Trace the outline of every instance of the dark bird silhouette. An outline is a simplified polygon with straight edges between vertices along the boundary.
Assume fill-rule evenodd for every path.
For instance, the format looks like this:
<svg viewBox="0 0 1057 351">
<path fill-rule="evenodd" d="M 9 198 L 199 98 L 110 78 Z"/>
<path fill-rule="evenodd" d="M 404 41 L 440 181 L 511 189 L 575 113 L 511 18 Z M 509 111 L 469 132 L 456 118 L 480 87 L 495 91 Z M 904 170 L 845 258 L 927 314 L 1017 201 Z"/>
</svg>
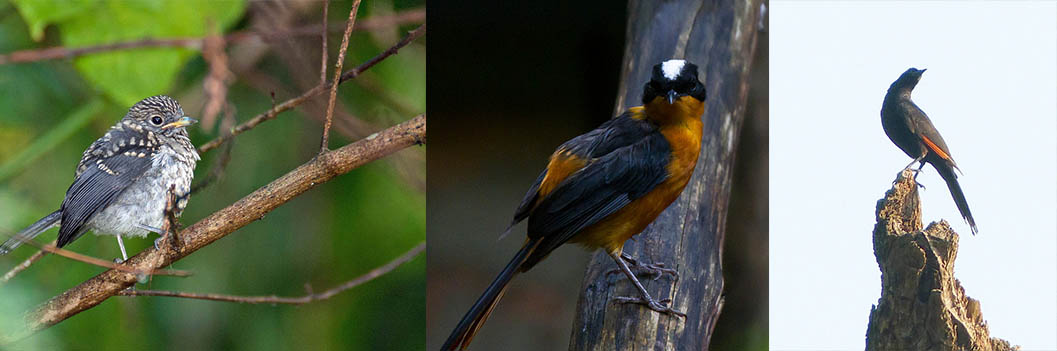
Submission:
<svg viewBox="0 0 1057 351">
<path fill-rule="evenodd" d="M 954 171 L 958 168 L 945 142 L 928 117 L 911 99 L 912 90 L 919 81 L 925 69 L 908 68 L 889 88 L 883 102 L 881 113 L 882 126 L 891 141 L 914 160 L 905 167 L 910 168 L 915 163 L 919 163 L 918 173 L 926 162 L 931 164 L 945 181 L 961 215 L 969 225 L 973 234 L 977 234 L 977 228 L 964 194 L 957 180 L 957 176 Z"/>
</svg>

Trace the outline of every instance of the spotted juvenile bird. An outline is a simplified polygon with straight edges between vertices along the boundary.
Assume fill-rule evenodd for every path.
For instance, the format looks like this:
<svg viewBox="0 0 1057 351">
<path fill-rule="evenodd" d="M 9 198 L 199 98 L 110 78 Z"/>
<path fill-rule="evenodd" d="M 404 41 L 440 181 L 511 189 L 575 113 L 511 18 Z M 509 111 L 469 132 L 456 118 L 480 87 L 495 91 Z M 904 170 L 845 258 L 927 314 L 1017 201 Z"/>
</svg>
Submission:
<svg viewBox="0 0 1057 351">
<path fill-rule="evenodd" d="M 170 186 L 178 199 L 175 210 L 177 217 L 185 207 L 196 162 L 200 159 L 194 146 L 190 141 L 185 127 L 194 124 L 197 120 L 187 117 L 177 101 L 167 96 L 153 96 L 140 101 L 131 107 L 126 115 L 86 149 L 76 169 L 74 182 L 67 191 L 60 209 L 42 218 L 0 245 L 0 255 L 5 254 L 54 226 L 60 226 L 56 247 L 63 247 L 90 230 L 98 234 L 116 235 L 124 261 L 128 258 L 121 236 L 145 237 L 149 232 L 161 233 Z"/>
</svg>

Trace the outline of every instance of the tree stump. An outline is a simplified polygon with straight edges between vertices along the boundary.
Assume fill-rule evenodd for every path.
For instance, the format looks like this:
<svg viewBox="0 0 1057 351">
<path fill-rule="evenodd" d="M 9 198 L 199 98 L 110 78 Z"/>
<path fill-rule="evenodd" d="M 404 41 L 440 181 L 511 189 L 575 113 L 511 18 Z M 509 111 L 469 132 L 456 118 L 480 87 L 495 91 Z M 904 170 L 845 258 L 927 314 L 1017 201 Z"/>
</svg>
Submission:
<svg viewBox="0 0 1057 351">
<path fill-rule="evenodd" d="M 874 253 L 881 270 L 882 292 L 878 304 L 872 307 L 869 319 L 866 351 L 898 350 L 959 350 L 992 351 L 1019 350 L 1007 341 L 991 337 L 982 315 L 980 302 L 969 297 L 954 275 L 954 264 L 957 254 L 959 236 L 950 227 L 946 221 L 934 222 L 922 231 L 920 200 L 912 170 L 903 170 L 892 187 L 877 204 L 877 221 L 873 233 Z"/>
</svg>

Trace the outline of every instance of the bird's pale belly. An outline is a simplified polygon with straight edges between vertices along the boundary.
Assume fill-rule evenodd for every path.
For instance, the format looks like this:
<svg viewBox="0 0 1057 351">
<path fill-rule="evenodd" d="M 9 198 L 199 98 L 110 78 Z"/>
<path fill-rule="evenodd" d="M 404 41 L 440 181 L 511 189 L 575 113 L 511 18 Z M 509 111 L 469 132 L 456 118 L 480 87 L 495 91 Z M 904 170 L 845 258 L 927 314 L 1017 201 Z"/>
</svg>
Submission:
<svg viewBox="0 0 1057 351">
<path fill-rule="evenodd" d="M 86 225 L 97 235 L 115 235 L 144 237 L 151 232 L 143 227 L 161 229 L 164 223 L 168 189 L 173 185 L 178 198 L 189 193 L 193 172 L 176 172 L 176 167 L 154 167 L 146 173 L 116 199 L 110 206 L 96 214 Z M 154 160 L 155 166 L 165 163 L 180 162 L 172 157 L 164 156 Z M 186 203 L 186 196 L 178 206 L 177 215 Z M 190 166 L 192 171 L 195 163 L 191 161 Z"/>
</svg>

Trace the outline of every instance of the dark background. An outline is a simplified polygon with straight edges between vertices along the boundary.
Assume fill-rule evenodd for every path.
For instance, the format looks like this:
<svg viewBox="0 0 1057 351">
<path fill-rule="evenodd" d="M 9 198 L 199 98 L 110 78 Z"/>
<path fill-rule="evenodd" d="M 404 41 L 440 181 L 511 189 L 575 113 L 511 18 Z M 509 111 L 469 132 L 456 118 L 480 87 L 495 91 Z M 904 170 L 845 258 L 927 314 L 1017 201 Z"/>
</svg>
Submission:
<svg viewBox="0 0 1057 351">
<path fill-rule="evenodd" d="M 427 88 L 431 121 L 427 210 L 428 239 L 427 346 L 437 348 L 474 301 L 524 241 L 524 225 L 516 227 L 507 238 L 497 242 L 527 188 L 543 169 L 551 152 L 565 140 L 590 130 L 613 116 L 624 46 L 626 3 L 591 4 L 576 2 L 537 5 L 531 3 L 462 2 L 459 6 L 430 5 L 430 35 Z M 725 251 L 726 303 L 711 349 L 760 350 L 767 348 L 767 108 L 766 33 L 761 33 L 755 62 L 750 105 L 741 137 Z M 567 348 L 576 302 L 589 254 L 572 246 L 556 250 L 544 262 L 514 279 L 505 296 L 472 344 L 482 350 L 554 350 Z"/>
</svg>

